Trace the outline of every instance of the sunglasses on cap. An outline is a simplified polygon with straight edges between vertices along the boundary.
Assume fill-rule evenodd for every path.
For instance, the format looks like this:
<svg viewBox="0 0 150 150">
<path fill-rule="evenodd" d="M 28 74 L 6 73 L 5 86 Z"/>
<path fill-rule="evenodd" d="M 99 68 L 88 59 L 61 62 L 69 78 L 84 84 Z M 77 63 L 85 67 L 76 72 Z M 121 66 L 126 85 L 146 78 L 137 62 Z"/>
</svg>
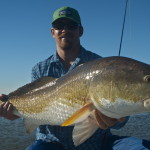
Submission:
<svg viewBox="0 0 150 150">
<path fill-rule="evenodd" d="M 52 24 L 52 27 L 57 30 L 62 30 L 66 29 L 71 30 L 75 30 L 81 25 L 76 23 L 70 22 L 72 23 L 68 22 L 70 23 L 58 23 Z"/>
</svg>

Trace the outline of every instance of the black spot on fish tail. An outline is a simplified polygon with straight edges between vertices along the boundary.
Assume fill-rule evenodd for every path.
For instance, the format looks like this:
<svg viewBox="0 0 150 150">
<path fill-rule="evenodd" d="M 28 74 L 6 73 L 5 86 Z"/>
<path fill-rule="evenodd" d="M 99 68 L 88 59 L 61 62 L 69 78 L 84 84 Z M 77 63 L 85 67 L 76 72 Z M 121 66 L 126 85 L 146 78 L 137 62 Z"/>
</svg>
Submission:
<svg viewBox="0 0 150 150">
<path fill-rule="evenodd" d="M 0 100 L 3 102 L 7 102 L 9 100 L 9 96 L 3 94 L 0 96 Z"/>
</svg>

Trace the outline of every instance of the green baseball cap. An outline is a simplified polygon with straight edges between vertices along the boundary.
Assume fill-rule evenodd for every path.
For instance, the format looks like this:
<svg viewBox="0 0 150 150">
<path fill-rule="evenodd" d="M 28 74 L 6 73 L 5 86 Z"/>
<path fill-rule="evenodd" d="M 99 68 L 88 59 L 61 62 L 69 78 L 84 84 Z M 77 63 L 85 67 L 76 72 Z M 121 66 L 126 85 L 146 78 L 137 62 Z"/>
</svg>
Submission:
<svg viewBox="0 0 150 150">
<path fill-rule="evenodd" d="M 78 12 L 78 11 L 73 8 L 65 6 L 66 7 L 62 7 L 56 10 L 53 15 L 52 24 L 57 20 L 61 18 L 66 18 L 71 20 L 79 24 L 81 24 L 81 21 L 80 16 Z"/>
</svg>

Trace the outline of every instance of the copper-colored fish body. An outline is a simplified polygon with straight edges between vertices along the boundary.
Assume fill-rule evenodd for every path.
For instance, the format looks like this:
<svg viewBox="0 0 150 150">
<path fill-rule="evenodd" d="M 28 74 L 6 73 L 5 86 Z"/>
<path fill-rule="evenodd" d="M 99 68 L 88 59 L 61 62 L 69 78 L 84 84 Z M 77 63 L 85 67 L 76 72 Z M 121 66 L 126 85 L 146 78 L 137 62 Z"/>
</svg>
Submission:
<svg viewBox="0 0 150 150">
<path fill-rule="evenodd" d="M 75 125 L 75 129 L 72 135 L 75 135 L 79 128 L 82 130 L 81 126 L 83 126 L 87 129 L 91 126 L 90 132 L 85 132 L 84 137 L 77 136 L 73 136 L 74 142 L 75 140 L 75 145 L 79 145 L 95 132 L 96 126 L 93 120 L 93 112 L 95 108 L 100 111 L 107 116 L 114 118 L 119 118 L 138 113 L 149 112 L 150 110 L 150 65 L 146 64 L 130 58 L 113 56 L 115 57 L 108 57 L 96 60 L 82 64 L 64 76 L 56 79 L 49 77 L 44 77 L 26 85 L 13 92 L 9 94 L 9 101 L 13 104 L 15 108 L 14 113 L 24 118 L 27 130 L 32 131 L 36 126 L 44 124 L 57 125 Z M 77 139 L 82 138 L 82 142 Z"/>
</svg>

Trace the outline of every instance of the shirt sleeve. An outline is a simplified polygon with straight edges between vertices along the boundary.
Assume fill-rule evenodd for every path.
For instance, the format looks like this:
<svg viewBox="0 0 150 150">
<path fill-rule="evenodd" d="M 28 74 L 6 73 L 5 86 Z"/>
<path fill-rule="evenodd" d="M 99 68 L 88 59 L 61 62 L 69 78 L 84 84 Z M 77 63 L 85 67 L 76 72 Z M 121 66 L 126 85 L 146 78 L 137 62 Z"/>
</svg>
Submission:
<svg viewBox="0 0 150 150">
<path fill-rule="evenodd" d="M 35 66 L 32 68 L 31 76 L 31 80 L 32 82 L 40 78 L 38 68 L 39 67 Z"/>
</svg>

